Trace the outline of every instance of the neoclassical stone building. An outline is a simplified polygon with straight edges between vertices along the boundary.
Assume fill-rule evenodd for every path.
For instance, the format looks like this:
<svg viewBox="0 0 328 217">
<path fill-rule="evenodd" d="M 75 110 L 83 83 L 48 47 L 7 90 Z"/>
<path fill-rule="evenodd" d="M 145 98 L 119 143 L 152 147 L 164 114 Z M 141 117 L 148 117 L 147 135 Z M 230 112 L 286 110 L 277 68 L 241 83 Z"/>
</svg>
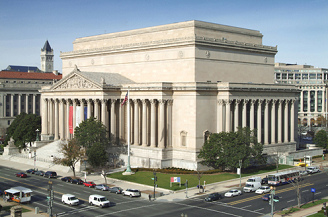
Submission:
<svg viewBox="0 0 328 217">
<path fill-rule="evenodd" d="M 297 99 L 300 90 L 291 85 L 274 84 L 272 76 L 274 69 L 274 58 L 277 51 L 276 47 L 262 45 L 262 34 L 258 31 L 198 21 L 189 21 L 179 23 L 75 39 L 73 51 L 61 53 L 63 64 L 63 79 L 54 85 L 42 88 L 42 140 L 70 139 L 74 136 L 69 126 L 75 127 L 84 119 L 92 116 L 103 122 L 115 144 L 110 150 L 125 162 L 127 157 L 125 146 L 128 138 L 127 131 L 127 104 L 122 104 L 128 89 L 130 93 L 131 159 L 131 166 L 154 167 L 179 167 L 191 169 L 199 169 L 197 155 L 207 137 L 212 133 L 224 131 L 235 131 L 238 126 L 247 126 L 258 131 L 258 140 L 265 145 L 265 153 L 296 151 L 295 133 L 297 129 Z"/>
</svg>

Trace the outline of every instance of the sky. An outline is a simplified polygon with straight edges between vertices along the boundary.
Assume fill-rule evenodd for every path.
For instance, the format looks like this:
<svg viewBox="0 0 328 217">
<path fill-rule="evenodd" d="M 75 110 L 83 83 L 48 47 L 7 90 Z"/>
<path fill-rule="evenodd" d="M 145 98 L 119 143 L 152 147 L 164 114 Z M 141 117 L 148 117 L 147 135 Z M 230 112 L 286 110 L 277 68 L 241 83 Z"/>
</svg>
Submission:
<svg viewBox="0 0 328 217">
<path fill-rule="evenodd" d="M 306 64 L 321 68 L 328 68 L 328 0 L 277 0 L 273 1 L 255 0 L 143 0 L 57 0 L 50 1 L 39 0 L 0 0 L 0 70 L 4 69 L 9 65 L 40 66 L 40 51 L 47 39 L 54 51 L 54 69 L 62 71 L 62 62 L 60 58 L 60 52 L 73 51 L 73 42 L 76 38 L 136 29 L 185 21 L 196 20 L 256 30 L 260 31 L 263 35 L 263 45 L 278 46 L 278 52 L 274 61 L 283 63 Z"/>
</svg>

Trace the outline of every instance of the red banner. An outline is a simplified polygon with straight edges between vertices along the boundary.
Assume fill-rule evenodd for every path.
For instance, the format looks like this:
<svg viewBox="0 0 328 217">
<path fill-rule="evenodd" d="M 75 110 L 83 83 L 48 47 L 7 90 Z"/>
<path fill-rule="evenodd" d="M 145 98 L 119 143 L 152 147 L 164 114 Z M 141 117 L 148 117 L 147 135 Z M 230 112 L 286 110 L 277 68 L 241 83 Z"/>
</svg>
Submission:
<svg viewBox="0 0 328 217">
<path fill-rule="evenodd" d="M 73 106 L 70 106 L 69 109 L 69 130 L 70 134 L 73 134 Z"/>
</svg>

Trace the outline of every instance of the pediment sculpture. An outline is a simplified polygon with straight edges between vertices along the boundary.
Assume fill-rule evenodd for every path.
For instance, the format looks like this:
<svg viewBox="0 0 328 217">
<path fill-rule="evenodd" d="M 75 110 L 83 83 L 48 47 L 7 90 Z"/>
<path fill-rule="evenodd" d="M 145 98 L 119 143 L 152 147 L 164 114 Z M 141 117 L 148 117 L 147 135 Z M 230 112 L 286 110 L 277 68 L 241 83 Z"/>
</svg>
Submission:
<svg viewBox="0 0 328 217">
<path fill-rule="evenodd" d="M 75 75 L 69 78 L 65 81 L 57 86 L 55 89 L 96 89 L 94 88 L 98 89 L 100 88 L 93 83 L 79 76 Z"/>
</svg>

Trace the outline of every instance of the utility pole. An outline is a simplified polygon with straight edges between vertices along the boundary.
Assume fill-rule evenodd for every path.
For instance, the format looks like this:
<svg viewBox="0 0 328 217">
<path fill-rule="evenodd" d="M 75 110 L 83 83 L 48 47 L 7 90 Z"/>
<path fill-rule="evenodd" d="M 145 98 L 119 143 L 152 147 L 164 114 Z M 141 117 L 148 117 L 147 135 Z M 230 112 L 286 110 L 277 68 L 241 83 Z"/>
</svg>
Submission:
<svg viewBox="0 0 328 217">
<path fill-rule="evenodd" d="M 49 192 L 49 196 L 47 197 L 48 205 L 48 211 L 49 217 L 53 217 L 52 208 L 53 207 L 54 193 L 52 187 L 52 181 L 50 181 L 48 182 L 49 186 L 48 190 Z"/>
<path fill-rule="evenodd" d="M 155 170 L 153 173 L 154 175 L 154 194 L 153 192 L 154 199 L 155 201 L 155 190 L 157 178 Z"/>
</svg>

